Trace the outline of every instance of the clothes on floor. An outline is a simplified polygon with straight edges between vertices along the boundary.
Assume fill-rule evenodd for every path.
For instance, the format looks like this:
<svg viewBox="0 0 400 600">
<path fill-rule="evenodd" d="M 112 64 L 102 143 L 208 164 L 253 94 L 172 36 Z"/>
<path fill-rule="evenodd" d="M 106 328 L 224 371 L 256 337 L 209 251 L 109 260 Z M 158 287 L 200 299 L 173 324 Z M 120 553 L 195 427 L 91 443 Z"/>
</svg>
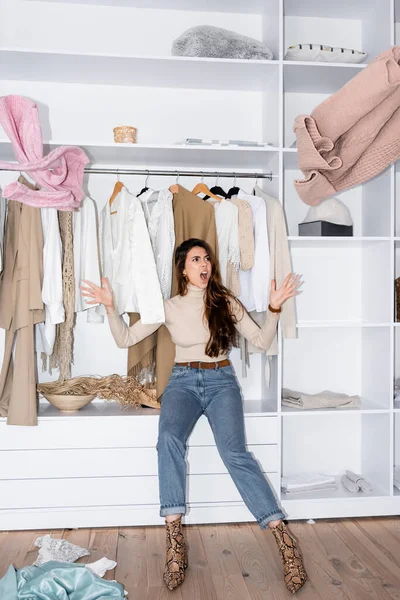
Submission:
<svg viewBox="0 0 400 600">
<path fill-rule="evenodd" d="M 282 406 L 286 406 L 295 409 L 303 410 L 334 408 L 340 409 L 351 408 L 360 408 L 360 396 L 356 395 L 351 396 L 346 394 L 333 392 L 329 390 L 325 390 L 315 394 L 309 394 L 302 392 L 292 390 L 288 388 L 282 388 Z"/>
<path fill-rule="evenodd" d="M 100 236 L 102 275 L 108 279 L 114 293 L 115 302 L 120 315 L 127 312 L 140 313 L 142 322 L 146 324 L 152 323 L 163 323 L 165 319 L 162 296 L 154 257 L 149 235 L 140 199 L 130 193 L 124 186 L 114 200 L 111 206 L 108 201 L 101 212 L 100 219 Z M 96 310 L 103 316 L 106 312 L 103 306 L 99 306 Z"/>
<path fill-rule="evenodd" d="M 4 576 L 0 581 L 0 599 L 5 600 L 43 600 L 47 599 L 68 600 L 105 600 L 109 598 L 124 600 L 124 588 L 122 584 L 114 581 L 105 580 L 99 577 L 89 568 L 83 564 L 73 564 L 51 561 L 39 566 L 29 566 L 18 570 L 11 564 Z"/>
<path fill-rule="evenodd" d="M 43 266 L 43 236 L 40 209 L 14 201 L 9 201 L 4 249 L 4 267 L 0 283 L 0 327 L 6 330 L 4 355 L 0 378 L 0 416 L 7 417 L 7 425 L 37 425 L 36 362 L 34 343 L 34 325 L 43 321 L 45 314 L 42 298 Z M 15 344 L 15 354 L 13 358 L 13 345 Z"/>
<path fill-rule="evenodd" d="M 175 231 L 175 249 L 184 241 L 190 238 L 204 239 L 211 247 L 218 260 L 218 246 L 214 210 L 212 206 L 200 198 L 177 184 L 177 192 L 173 194 L 174 227 Z M 175 350 L 171 337 L 165 325 L 159 329 L 157 335 L 156 367 L 157 389 L 157 398 L 161 396 L 168 382 L 174 362 Z M 173 265 L 172 288 L 171 295 L 175 296 L 178 290 L 176 273 Z"/>
<path fill-rule="evenodd" d="M 306 472 L 304 473 L 300 473 L 296 475 L 284 476 L 281 479 L 281 490 L 286 494 L 291 494 L 314 491 L 337 489 L 336 477 L 321 473 Z"/>
<path fill-rule="evenodd" d="M 99 323 L 103 322 L 104 318 L 96 312 L 96 305 L 88 305 L 84 296 L 82 296 L 80 288 L 82 284 L 83 280 L 87 280 L 99 286 L 101 285 L 100 264 L 96 210 L 94 201 L 89 197 L 85 197 L 79 209 L 73 213 L 73 241 L 74 263 L 75 295 L 75 312 L 86 311 L 88 323 Z"/>
<path fill-rule="evenodd" d="M 301 199 L 307 204 L 312 205 L 319 204 L 323 199 L 368 180 L 377 175 L 400 157 L 400 139 L 398 134 L 400 127 L 400 46 L 394 46 L 378 56 L 337 92 L 325 100 L 312 111 L 311 115 L 300 115 L 296 118 L 294 128 L 297 139 L 297 157 L 299 169 L 304 173 L 304 179 L 295 180 L 294 184 Z"/>
<path fill-rule="evenodd" d="M 166 319 L 165 326 L 168 330 L 175 347 L 175 362 L 199 361 L 206 362 L 213 362 L 217 360 L 204 352 L 210 336 L 208 325 L 204 320 L 204 297 L 205 291 L 188 283 L 188 293 L 184 296 L 178 295 L 164 302 Z M 238 302 L 234 300 L 231 305 L 233 314 L 237 317 L 235 328 L 255 345 L 261 348 L 267 349 L 275 333 L 280 314 L 268 311 L 268 316 L 262 328 L 255 324 L 241 307 Z M 132 346 L 153 333 L 159 328 L 161 324 L 147 325 L 139 321 L 129 328 L 116 309 L 113 313 L 107 314 L 112 334 L 118 346 L 122 348 Z M 223 360 L 228 357 L 226 353 L 218 355 L 218 360 Z"/>
<path fill-rule="evenodd" d="M 239 387 L 233 370 L 231 366 L 214 369 L 200 369 L 188 367 L 174 366 L 169 382 L 164 392 L 161 407 L 157 447 L 160 502 L 160 515 L 164 516 L 186 512 L 186 463 L 185 458 L 187 438 L 198 420 L 203 413 L 207 418 L 213 431 L 218 451 L 246 505 L 257 521 L 261 529 L 267 528 L 270 521 L 284 519 L 285 516 L 278 504 L 275 494 L 254 457 L 246 448 L 242 400 Z"/>
<path fill-rule="evenodd" d="M 71 210 L 79 207 L 80 203 L 84 196 L 82 185 L 85 165 L 90 161 L 81 148 L 70 146 L 59 146 L 44 157 L 43 150 L 42 136 L 38 108 L 35 102 L 30 99 L 15 95 L 9 95 L 0 98 L 0 123 L 11 142 L 17 163 L 0 161 L 0 168 L 28 173 L 42 189 L 38 190 L 29 189 L 19 181 L 13 182 L 4 188 L 4 196 L 10 200 L 16 200 L 34 207 L 53 207 L 59 210 Z"/>
</svg>

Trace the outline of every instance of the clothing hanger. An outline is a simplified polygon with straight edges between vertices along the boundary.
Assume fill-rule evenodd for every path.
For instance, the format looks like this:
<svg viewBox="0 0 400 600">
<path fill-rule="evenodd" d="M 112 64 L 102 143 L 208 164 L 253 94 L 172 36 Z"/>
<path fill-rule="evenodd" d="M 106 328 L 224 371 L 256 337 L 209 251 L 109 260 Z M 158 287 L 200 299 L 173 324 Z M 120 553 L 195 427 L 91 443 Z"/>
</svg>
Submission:
<svg viewBox="0 0 400 600">
<path fill-rule="evenodd" d="M 218 184 L 219 178 L 219 174 L 216 179 L 216 182 L 214 186 L 212 188 L 211 186 L 210 192 L 211 192 L 216 195 L 226 199 L 227 198 L 227 194 Z M 204 200 L 207 200 L 209 197 L 207 194 L 204 198 Z"/>
<path fill-rule="evenodd" d="M 237 196 L 240 190 L 240 188 L 236 186 L 236 182 L 237 176 L 235 173 L 234 177 L 234 181 L 233 188 L 232 186 L 228 192 L 227 197 L 229 199 L 230 199 L 234 196 Z"/>
<path fill-rule="evenodd" d="M 179 189 L 179 185 L 178 184 L 180 176 L 178 172 L 177 173 L 176 180 L 175 184 L 174 184 L 169 187 L 169 191 L 173 194 L 174 194 L 178 193 Z"/>
<path fill-rule="evenodd" d="M 146 192 L 150 189 L 147 184 L 150 176 L 150 173 L 147 169 L 147 174 L 144 186 L 137 196 L 138 197 L 142 195 L 142 194 Z"/>
<path fill-rule="evenodd" d="M 22 184 L 27 187 L 33 191 L 39 191 L 40 189 L 40 187 L 26 179 L 20 170 L 20 175 L 18 178 L 18 182 Z"/>
<path fill-rule="evenodd" d="M 199 183 L 193 188 L 192 193 L 196 195 L 200 193 L 202 193 L 220 202 L 221 202 L 222 199 L 210 191 L 208 187 L 204 182 L 203 180 L 203 176 L 202 174 L 201 181 L 200 183 Z"/>
<path fill-rule="evenodd" d="M 124 185 L 120 180 L 118 170 L 117 172 L 117 181 L 115 184 L 114 189 L 111 196 L 109 200 L 109 205 L 111 205 L 124 186 Z"/>
<path fill-rule="evenodd" d="M 120 192 L 124 186 L 124 185 L 120 180 L 118 170 L 117 173 L 117 181 L 115 184 L 113 192 L 109 200 L 109 205 L 111 206 L 117 196 Z M 117 211 L 114 211 L 110 213 L 112 215 L 117 213 Z"/>
<path fill-rule="evenodd" d="M 256 176 L 256 179 L 255 184 L 253 188 L 253 193 L 254 197 L 256 195 L 256 191 L 255 189 L 258 185 L 258 176 Z"/>
</svg>

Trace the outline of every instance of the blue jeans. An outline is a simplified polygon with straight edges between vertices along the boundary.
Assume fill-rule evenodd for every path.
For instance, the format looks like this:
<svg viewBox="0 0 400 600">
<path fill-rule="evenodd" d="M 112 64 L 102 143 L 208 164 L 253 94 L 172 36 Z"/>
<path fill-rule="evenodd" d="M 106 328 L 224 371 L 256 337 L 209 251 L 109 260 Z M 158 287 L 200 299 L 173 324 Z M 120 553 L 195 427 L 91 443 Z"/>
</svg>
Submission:
<svg viewBox="0 0 400 600">
<path fill-rule="evenodd" d="M 278 506 L 274 493 L 252 454 L 246 450 L 245 439 L 243 406 L 239 387 L 232 366 L 213 369 L 200 369 L 175 365 L 162 398 L 157 449 L 160 498 L 160 515 L 185 514 L 186 470 L 185 454 L 188 436 L 201 415 L 205 414 L 210 424 L 219 453 L 246 505 L 257 521 L 261 529 L 265 529 L 270 521 L 284 519 L 285 515 Z"/>
</svg>

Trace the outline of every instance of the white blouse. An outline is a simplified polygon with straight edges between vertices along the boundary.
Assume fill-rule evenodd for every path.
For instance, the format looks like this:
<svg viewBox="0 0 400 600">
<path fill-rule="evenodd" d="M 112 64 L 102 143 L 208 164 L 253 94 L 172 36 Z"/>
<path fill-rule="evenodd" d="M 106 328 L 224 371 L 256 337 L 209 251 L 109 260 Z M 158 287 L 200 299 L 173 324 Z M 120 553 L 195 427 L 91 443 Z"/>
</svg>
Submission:
<svg viewBox="0 0 400 600">
<path fill-rule="evenodd" d="M 85 297 L 82 296 L 80 288 L 84 279 L 92 282 L 99 286 L 101 285 L 99 249 L 97 229 L 96 209 L 94 201 L 87 196 L 82 202 L 78 211 L 74 212 L 73 217 L 74 261 L 75 295 L 75 312 L 87 311 L 87 321 L 90 323 L 96 323 L 103 322 L 104 318 L 97 314 L 95 309 L 96 305 L 88 305 Z"/>
<path fill-rule="evenodd" d="M 264 200 L 258 197 L 246 193 L 240 190 L 238 196 L 238 198 L 249 202 L 252 210 L 253 220 L 254 244 L 254 266 L 250 269 L 246 271 L 239 271 L 240 278 L 241 294 L 239 298 L 247 310 L 252 311 L 262 312 L 267 310 L 269 301 L 270 271 L 270 256 L 268 240 L 267 219 L 266 206 Z"/>
<path fill-rule="evenodd" d="M 163 300 L 149 234 L 140 200 L 124 187 L 111 205 L 107 202 L 100 215 L 100 242 L 102 273 L 109 281 L 114 293 L 116 306 L 120 315 L 126 312 L 136 312 L 140 313 L 142 323 L 147 324 L 163 323 L 165 320 Z M 99 314 L 105 315 L 105 308 L 101 305 L 96 309 Z"/>
<path fill-rule="evenodd" d="M 60 234 L 57 209 L 53 208 L 40 208 L 41 216 L 44 246 L 43 247 L 43 271 L 42 300 L 45 306 L 45 322 L 39 324 L 39 328 L 41 344 L 43 350 L 46 354 L 51 355 L 53 351 L 56 333 L 56 325 L 65 321 L 65 313 L 63 303 L 62 262 L 62 244 Z"/>
<path fill-rule="evenodd" d="M 171 294 L 172 278 L 172 268 L 174 255 L 175 237 L 174 221 L 172 203 L 173 195 L 168 189 L 157 191 L 149 190 L 139 196 L 143 207 L 145 217 L 147 224 L 156 264 L 157 272 L 161 288 L 162 295 L 165 300 L 170 298 Z"/>
</svg>

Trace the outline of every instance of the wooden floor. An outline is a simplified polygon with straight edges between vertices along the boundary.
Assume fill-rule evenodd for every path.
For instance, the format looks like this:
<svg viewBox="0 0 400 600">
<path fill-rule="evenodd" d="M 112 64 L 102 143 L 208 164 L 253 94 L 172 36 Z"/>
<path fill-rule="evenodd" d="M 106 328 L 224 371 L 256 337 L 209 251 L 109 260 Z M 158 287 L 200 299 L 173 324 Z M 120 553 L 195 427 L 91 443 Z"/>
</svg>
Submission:
<svg viewBox="0 0 400 600">
<path fill-rule="evenodd" d="M 178 600 L 282 600 L 294 597 L 283 587 L 282 568 L 271 532 L 263 532 L 253 523 L 236 525 L 212 525 L 190 526 L 185 528 L 189 549 L 189 566 L 184 584 L 173 592 L 169 592 L 162 583 L 165 538 L 163 527 L 101 529 L 57 530 L 52 532 L 53 537 L 62 537 L 91 550 L 90 557 L 85 557 L 78 562 L 91 562 L 105 556 L 118 562 L 116 569 L 107 573 L 106 579 L 116 579 L 124 585 L 129 593 L 129 600 L 155 600 L 171 598 Z M 297 522 L 291 524 L 291 528 L 301 543 L 310 580 L 296 596 L 304 600 L 400 600 L 400 518 L 358 519 L 318 521 L 313 525 Z M 49 532 L 0 532 L 0 578 L 11 562 L 17 567 L 32 564 L 38 552 L 33 543 L 38 536 Z"/>
</svg>

